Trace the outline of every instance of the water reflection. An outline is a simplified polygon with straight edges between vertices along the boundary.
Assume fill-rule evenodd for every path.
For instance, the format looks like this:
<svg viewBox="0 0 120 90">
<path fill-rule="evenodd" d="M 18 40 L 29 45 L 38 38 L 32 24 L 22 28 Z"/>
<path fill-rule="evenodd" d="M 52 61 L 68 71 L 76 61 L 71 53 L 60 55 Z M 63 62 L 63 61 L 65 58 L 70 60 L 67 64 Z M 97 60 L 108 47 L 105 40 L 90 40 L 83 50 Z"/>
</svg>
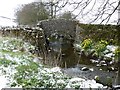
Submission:
<svg viewBox="0 0 120 90">
<path fill-rule="evenodd" d="M 54 34 L 53 36 L 52 34 L 50 38 L 49 36 L 49 45 L 48 45 L 51 51 L 50 53 L 52 53 L 52 56 L 56 56 L 56 60 L 58 57 L 58 63 L 59 61 L 58 66 L 59 66 L 63 68 L 68 67 L 66 68 L 71 67 L 77 64 L 78 62 L 78 56 L 75 52 L 74 50 L 73 43 L 74 41 L 71 39 L 69 39 L 62 35 Z"/>
</svg>

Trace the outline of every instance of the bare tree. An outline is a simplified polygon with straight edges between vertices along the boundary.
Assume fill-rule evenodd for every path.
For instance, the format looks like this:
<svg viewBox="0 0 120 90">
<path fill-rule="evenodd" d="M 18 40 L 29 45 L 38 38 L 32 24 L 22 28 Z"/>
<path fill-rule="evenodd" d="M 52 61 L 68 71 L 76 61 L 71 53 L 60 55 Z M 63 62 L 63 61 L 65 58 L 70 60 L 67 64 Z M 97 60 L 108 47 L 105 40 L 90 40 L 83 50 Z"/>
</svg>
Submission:
<svg viewBox="0 0 120 90">
<path fill-rule="evenodd" d="M 118 23 L 116 24 L 120 25 L 120 2 L 119 0 L 118 7 Z"/>
<path fill-rule="evenodd" d="M 18 7 L 15 13 L 16 18 L 16 22 L 21 25 L 21 24 L 24 25 L 30 25 L 37 24 L 37 22 L 41 20 L 48 19 L 49 18 L 49 14 L 46 9 L 43 3 L 39 2 L 41 3 L 37 3 L 33 2 L 33 3 L 26 4 L 21 6 L 22 7 Z"/>
<path fill-rule="evenodd" d="M 83 0 L 85 1 L 81 0 L 81 2 L 77 2 L 77 4 L 75 1 L 70 3 L 70 5 L 74 4 L 75 6 L 75 8 L 71 11 L 73 12 L 77 11 L 76 10 L 78 11 L 78 14 L 75 16 L 80 18 L 80 20 L 85 20 L 90 23 L 97 23 L 95 22 L 100 23 L 110 23 L 109 21 L 112 19 L 116 19 L 116 21 L 112 20 L 115 22 L 117 22 L 118 17 L 117 17 L 118 12 L 118 8 L 120 4 L 120 2 L 117 1 L 119 0 L 113 0 L 115 1 L 111 0 Z M 116 14 L 116 17 L 113 18 L 112 16 L 114 15 L 115 16 Z M 77 9 L 78 9 L 80 10 L 77 10 Z"/>
<path fill-rule="evenodd" d="M 118 23 L 119 19 L 118 21 L 118 13 L 120 5 L 120 1 L 116 0 L 43 0 L 44 1 L 42 2 L 46 2 L 46 6 L 48 7 L 50 13 L 50 17 L 52 18 L 56 18 L 57 15 L 59 15 L 59 13 L 66 11 L 68 11 L 76 15 L 73 17 L 76 18 L 80 20 L 81 22 L 94 23 L 102 23 L 100 24 L 105 23 L 103 24 L 110 23 Z M 42 1 L 42 0 L 36 0 L 38 1 Z M 112 22 L 109 21 L 113 20 L 112 21 Z"/>
<path fill-rule="evenodd" d="M 74 20 L 75 19 L 75 15 L 72 13 L 68 11 L 66 12 L 65 12 L 58 16 L 60 17 L 57 18 L 63 18 L 69 20 L 70 19 Z"/>
</svg>

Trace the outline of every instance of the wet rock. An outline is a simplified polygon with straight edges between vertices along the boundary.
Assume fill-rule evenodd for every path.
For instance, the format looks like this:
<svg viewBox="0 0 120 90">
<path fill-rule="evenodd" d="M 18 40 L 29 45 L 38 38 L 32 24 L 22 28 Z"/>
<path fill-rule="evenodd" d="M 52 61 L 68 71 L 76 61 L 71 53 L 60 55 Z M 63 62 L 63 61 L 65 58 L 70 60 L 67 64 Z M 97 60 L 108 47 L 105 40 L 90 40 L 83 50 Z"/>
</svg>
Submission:
<svg viewBox="0 0 120 90">
<path fill-rule="evenodd" d="M 119 90 L 120 89 L 120 85 L 116 85 L 112 87 L 112 90 Z"/>
<path fill-rule="evenodd" d="M 116 71 L 116 68 L 112 67 L 108 67 L 108 70 L 111 71 Z"/>
<path fill-rule="evenodd" d="M 102 64 L 102 66 L 107 66 L 106 62 L 105 64 Z"/>
<path fill-rule="evenodd" d="M 94 68 L 89 68 L 90 71 L 94 71 Z"/>
<path fill-rule="evenodd" d="M 63 56 L 67 55 L 63 53 L 62 56 Z"/>
<path fill-rule="evenodd" d="M 100 62 L 101 65 L 106 63 L 104 60 Z"/>
<path fill-rule="evenodd" d="M 109 72 L 110 71 L 114 71 L 116 69 L 113 67 L 108 67 Z"/>
<path fill-rule="evenodd" d="M 96 64 L 100 61 L 97 60 L 91 59 L 89 60 L 93 63 L 97 63 Z"/>
<path fill-rule="evenodd" d="M 86 67 L 84 67 L 80 69 L 83 71 L 88 71 L 90 69 Z"/>
<path fill-rule="evenodd" d="M 99 62 L 96 66 L 98 67 L 103 66 L 107 66 L 107 63 L 103 60 Z"/>
<path fill-rule="evenodd" d="M 116 62 L 113 60 L 108 63 L 111 65 L 115 63 Z"/>
<path fill-rule="evenodd" d="M 105 76 L 100 76 L 96 75 L 94 78 L 94 81 L 95 79 L 97 83 L 100 83 L 104 85 L 104 86 L 108 85 L 107 86 L 111 87 L 112 83 L 112 78 L 108 76 L 104 77 Z"/>
<path fill-rule="evenodd" d="M 95 66 L 99 67 L 102 65 L 98 64 Z"/>
<path fill-rule="evenodd" d="M 100 80 L 99 76 L 96 76 L 93 78 L 97 81 L 99 81 Z"/>
</svg>

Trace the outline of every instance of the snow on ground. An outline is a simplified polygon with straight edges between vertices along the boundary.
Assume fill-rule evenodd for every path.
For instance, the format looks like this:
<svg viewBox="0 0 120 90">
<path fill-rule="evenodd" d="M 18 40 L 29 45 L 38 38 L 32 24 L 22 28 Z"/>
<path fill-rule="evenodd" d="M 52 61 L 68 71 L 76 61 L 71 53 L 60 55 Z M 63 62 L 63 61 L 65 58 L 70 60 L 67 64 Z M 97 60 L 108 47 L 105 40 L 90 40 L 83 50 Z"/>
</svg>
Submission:
<svg viewBox="0 0 120 90">
<path fill-rule="evenodd" d="M 3 88 L 7 87 L 6 83 L 8 82 L 7 79 L 6 77 L 5 79 L 5 75 L 1 75 L 3 76 L 0 76 L 0 90 Z"/>
<path fill-rule="evenodd" d="M 115 53 L 114 55 L 115 50 L 119 47 L 117 46 L 111 45 L 107 45 L 106 47 L 107 49 L 103 52 L 107 54 L 103 55 L 108 58 L 110 58 L 114 59 Z"/>
<path fill-rule="evenodd" d="M 107 49 L 113 52 L 117 49 L 117 46 L 111 45 L 107 45 Z"/>
<path fill-rule="evenodd" d="M 41 68 L 40 69 L 40 75 L 41 73 L 43 74 L 49 77 L 50 77 L 49 82 L 54 84 L 57 83 L 59 85 L 63 84 L 67 86 L 64 88 L 103 88 L 103 85 L 98 83 L 97 84 L 95 80 L 91 80 L 75 77 L 71 77 L 67 79 L 64 79 L 64 77 L 70 77 L 68 76 L 63 73 L 62 72 L 61 68 L 60 67 L 48 68 L 43 67 Z M 9 40 L 5 41 L 4 39 L 4 43 L 3 41 L 5 47 L 3 48 L 5 49 L 1 48 L 3 45 L 1 46 L 0 44 L 0 59 L 2 60 L 6 59 L 4 60 L 19 61 L 16 63 L 21 64 L 19 63 L 20 61 L 23 62 L 23 61 L 28 62 L 26 61 L 32 59 L 28 57 L 27 54 L 20 54 L 20 52 L 19 51 L 15 52 L 13 52 L 11 50 L 12 49 L 8 47 L 12 46 L 10 47 L 15 47 L 10 45 L 12 45 L 14 44 L 11 44 L 7 41 Z M 9 87 L 7 85 L 8 82 L 7 77 L 6 79 L 4 74 L 3 76 L 1 72 L 0 75 L 1 73 L 0 80 L 0 89 L 5 87 Z M 13 69 L 10 67 L 9 66 L 7 71 L 13 75 L 15 71 L 14 70 L 13 72 L 14 68 Z M 5 52 L 1 51 L 3 50 L 7 52 Z M 41 78 L 43 77 L 37 76 L 40 78 Z M 0 68 L 3 68 L 1 65 Z M 43 79 L 42 79 L 42 80 L 46 81 Z M 9 51 L 8 48 L 9 49 L 10 49 Z M 8 51 L 6 51 L 7 49 Z M 10 51 L 11 51 L 11 52 L 10 54 Z M 39 75 L 39 73 L 37 74 Z M 57 81 L 56 79 L 57 77 Z M 8 44 L 5 44 L 6 43 Z M 56 75 L 53 75 L 54 74 Z"/>
<path fill-rule="evenodd" d="M 101 84 L 95 82 L 97 81 L 93 80 L 87 80 L 80 78 L 72 78 L 72 80 L 71 78 L 69 82 L 66 87 L 67 88 L 71 88 L 71 86 L 75 87 L 80 85 L 79 89 L 80 88 L 103 88 L 103 85 Z"/>
<path fill-rule="evenodd" d="M 105 87 L 101 84 L 100 83 L 96 83 L 96 81 L 92 79 L 92 80 L 85 79 L 76 77 L 72 77 L 74 78 L 71 78 L 66 86 L 66 88 L 77 88 L 75 87 L 84 88 L 102 88 Z M 62 73 L 61 69 L 59 68 L 61 67 L 55 67 L 51 69 L 47 69 L 49 73 L 50 72 L 57 72 Z M 65 83 L 64 80 L 61 80 L 61 83 Z M 59 80 L 58 82 L 60 82 Z"/>
</svg>

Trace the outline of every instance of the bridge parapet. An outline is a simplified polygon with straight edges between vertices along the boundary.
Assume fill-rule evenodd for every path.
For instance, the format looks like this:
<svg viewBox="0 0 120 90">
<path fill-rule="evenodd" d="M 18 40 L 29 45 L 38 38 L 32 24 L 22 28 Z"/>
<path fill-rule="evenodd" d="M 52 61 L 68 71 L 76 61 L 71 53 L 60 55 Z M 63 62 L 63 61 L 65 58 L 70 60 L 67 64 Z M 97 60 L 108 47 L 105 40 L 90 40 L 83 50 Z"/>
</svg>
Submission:
<svg viewBox="0 0 120 90">
<path fill-rule="evenodd" d="M 55 33 L 60 35 L 65 36 L 68 38 L 73 38 L 73 40 L 76 36 L 76 28 L 77 22 L 73 20 L 59 19 L 47 19 L 49 20 L 44 20 L 40 21 L 37 25 L 38 26 L 44 30 L 46 36 L 49 37 L 50 35 Z"/>
</svg>

